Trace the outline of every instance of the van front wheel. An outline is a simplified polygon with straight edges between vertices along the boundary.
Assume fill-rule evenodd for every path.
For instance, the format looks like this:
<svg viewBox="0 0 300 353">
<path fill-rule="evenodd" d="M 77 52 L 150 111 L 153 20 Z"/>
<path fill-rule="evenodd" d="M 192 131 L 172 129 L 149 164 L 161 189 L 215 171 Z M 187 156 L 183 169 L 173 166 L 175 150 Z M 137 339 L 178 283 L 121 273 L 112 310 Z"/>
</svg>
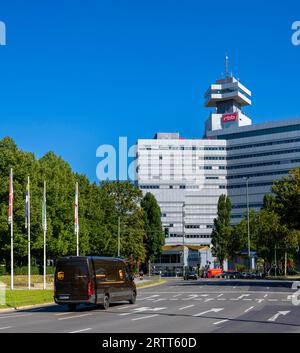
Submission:
<svg viewBox="0 0 300 353">
<path fill-rule="evenodd" d="M 110 305 L 109 296 L 107 295 L 105 295 L 103 301 L 102 307 L 105 311 L 106 310 L 108 309 Z"/>
<path fill-rule="evenodd" d="M 137 292 L 133 291 L 131 297 L 129 301 L 130 304 L 135 304 L 136 300 L 136 293 Z"/>
</svg>

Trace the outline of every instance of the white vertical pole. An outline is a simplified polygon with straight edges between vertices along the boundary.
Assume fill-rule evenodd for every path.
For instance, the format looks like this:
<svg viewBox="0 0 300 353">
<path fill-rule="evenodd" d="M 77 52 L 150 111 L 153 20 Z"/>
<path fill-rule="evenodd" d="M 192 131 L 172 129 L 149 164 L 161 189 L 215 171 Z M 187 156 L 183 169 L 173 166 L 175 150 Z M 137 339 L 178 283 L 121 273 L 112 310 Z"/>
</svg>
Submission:
<svg viewBox="0 0 300 353">
<path fill-rule="evenodd" d="M 183 245 L 183 256 L 182 254 L 183 258 L 183 279 L 185 276 L 185 209 L 184 211 L 185 206 L 185 202 L 183 202 L 182 209 L 182 217 L 183 231 L 183 235 L 182 233 L 183 239 L 182 243 Z"/>
<path fill-rule="evenodd" d="M 14 260 L 13 241 L 13 170 L 11 167 L 10 173 L 10 177 L 9 204 L 9 220 L 11 228 L 10 230 L 11 232 L 11 290 L 15 289 L 14 288 Z"/>
<path fill-rule="evenodd" d="M 284 271 L 284 276 L 287 276 L 287 251 L 285 251 L 285 256 Z"/>
<path fill-rule="evenodd" d="M 247 226 L 248 244 L 248 255 L 249 267 L 249 271 L 251 271 L 252 267 L 251 257 L 251 253 L 250 236 L 250 225 L 249 202 L 249 198 L 248 185 L 249 179 L 247 176 L 246 182 L 246 186 L 247 210 Z"/>
<path fill-rule="evenodd" d="M 76 225 L 75 223 L 76 239 L 76 253 L 78 257 L 79 255 L 79 228 L 78 211 L 78 182 L 76 182 L 76 188 L 75 205 L 75 219 Z"/>
<path fill-rule="evenodd" d="M 28 231 L 28 288 L 30 291 L 31 287 L 31 246 L 30 241 L 31 243 L 30 230 L 30 178 L 28 175 L 28 220 L 27 218 L 28 225 L 27 223 Z"/>
<path fill-rule="evenodd" d="M 117 246 L 118 244 L 117 249 L 117 253 L 119 258 L 120 256 L 120 215 L 118 218 L 118 237 L 117 242 L 118 240 Z"/>
<path fill-rule="evenodd" d="M 43 221 L 42 219 L 43 225 L 44 244 L 43 265 L 44 270 L 43 277 L 43 288 L 45 291 L 46 287 L 46 233 L 47 229 L 46 213 L 46 182 L 44 179 L 44 184 L 43 203 Z"/>
</svg>

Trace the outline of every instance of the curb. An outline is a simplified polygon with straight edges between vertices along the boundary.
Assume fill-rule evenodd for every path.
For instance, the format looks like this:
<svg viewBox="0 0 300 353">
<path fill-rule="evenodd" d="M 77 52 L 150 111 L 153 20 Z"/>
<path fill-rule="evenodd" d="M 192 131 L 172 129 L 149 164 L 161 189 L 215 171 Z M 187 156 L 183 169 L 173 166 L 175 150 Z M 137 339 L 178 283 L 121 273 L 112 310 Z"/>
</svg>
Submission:
<svg viewBox="0 0 300 353">
<path fill-rule="evenodd" d="M 25 306 L 16 307 L 4 309 L 0 309 L 0 314 L 3 313 L 16 311 L 25 309 L 29 309 L 40 308 L 53 305 L 54 304 L 56 304 L 53 302 L 48 302 L 50 303 L 36 304 Z"/>
<path fill-rule="evenodd" d="M 163 284 L 167 282 L 166 280 L 160 280 L 162 281 L 158 283 L 154 283 L 147 285 L 147 284 L 139 286 L 137 286 L 137 289 L 149 288 L 150 287 L 157 286 Z"/>
</svg>

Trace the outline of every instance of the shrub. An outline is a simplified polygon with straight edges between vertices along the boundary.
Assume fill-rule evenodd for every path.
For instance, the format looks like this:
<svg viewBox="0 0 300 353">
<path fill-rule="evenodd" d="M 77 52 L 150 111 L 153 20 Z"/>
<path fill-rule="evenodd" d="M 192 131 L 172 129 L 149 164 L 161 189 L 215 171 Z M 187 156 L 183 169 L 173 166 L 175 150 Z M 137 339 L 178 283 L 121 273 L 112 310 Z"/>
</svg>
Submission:
<svg viewBox="0 0 300 353">
<path fill-rule="evenodd" d="M 51 274 L 51 275 L 55 273 L 55 267 L 54 266 L 50 266 L 46 268 L 46 274 Z M 41 270 L 41 271 L 43 275 L 43 267 Z"/>
<path fill-rule="evenodd" d="M 23 267 L 18 267 L 14 269 L 14 274 L 17 275 L 27 275 L 28 273 L 28 266 L 21 266 Z M 39 267 L 37 266 L 31 266 L 31 274 L 34 275 L 39 275 Z"/>
<path fill-rule="evenodd" d="M 0 276 L 5 275 L 9 274 L 8 273 L 5 267 L 6 266 L 0 266 Z"/>
</svg>

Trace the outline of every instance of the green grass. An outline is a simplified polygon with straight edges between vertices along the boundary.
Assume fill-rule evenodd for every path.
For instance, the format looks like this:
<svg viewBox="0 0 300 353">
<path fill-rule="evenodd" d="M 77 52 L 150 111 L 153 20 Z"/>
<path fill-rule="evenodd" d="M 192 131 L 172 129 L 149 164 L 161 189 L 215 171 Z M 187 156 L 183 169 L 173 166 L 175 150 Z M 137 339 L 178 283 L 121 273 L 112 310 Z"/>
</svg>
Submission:
<svg viewBox="0 0 300 353">
<path fill-rule="evenodd" d="M 0 305 L 0 310 L 6 308 L 13 308 L 22 306 L 38 304 L 49 303 L 53 302 L 53 290 L 7 290 L 6 293 L 6 304 L 4 305 Z"/>
</svg>

